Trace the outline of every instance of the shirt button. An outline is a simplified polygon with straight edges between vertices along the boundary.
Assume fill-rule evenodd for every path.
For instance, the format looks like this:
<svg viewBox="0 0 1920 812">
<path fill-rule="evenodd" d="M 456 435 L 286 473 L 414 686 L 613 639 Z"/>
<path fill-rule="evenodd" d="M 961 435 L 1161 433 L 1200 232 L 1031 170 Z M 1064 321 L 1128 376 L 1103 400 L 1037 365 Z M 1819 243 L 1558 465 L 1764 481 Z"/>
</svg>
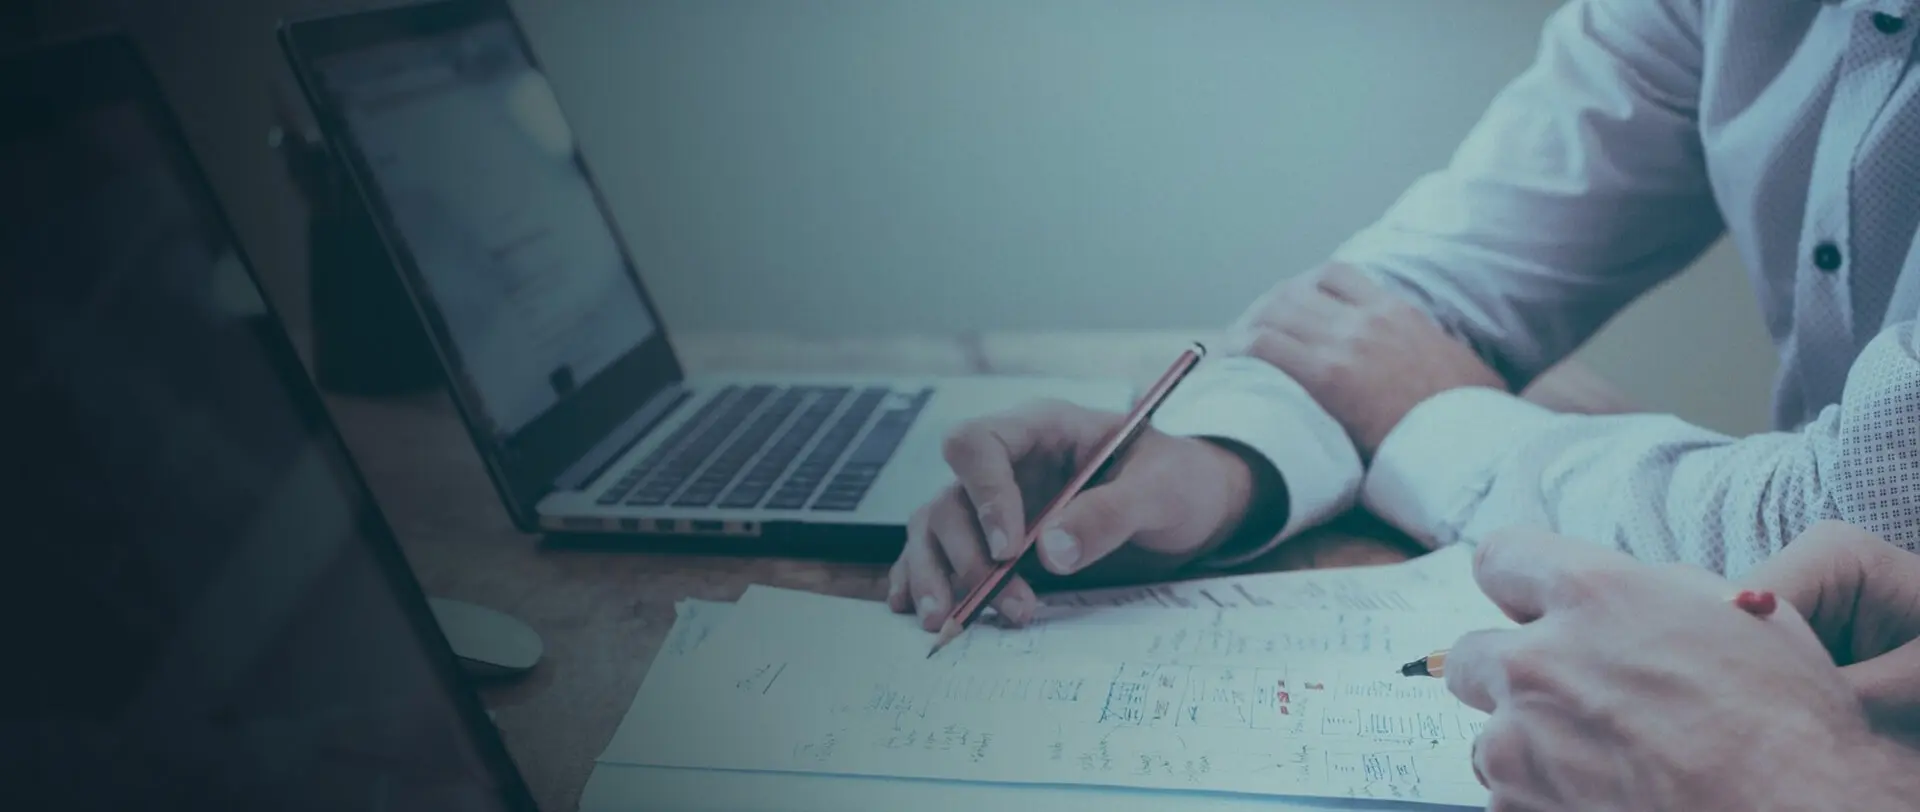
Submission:
<svg viewBox="0 0 1920 812">
<path fill-rule="evenodd" d="M 1815 266 L 1822 271 L 1829 272 L 1837 270 L 1842 264 L 1842 255 L 1837 246 L 1830 242 L 1823 242 L 1814 249 L 1812 256 Z"/>
<path fill-rule="evenodd" d="M 1884 34 L 1892 35 L 1902 30 L 1904 26 L 1904 19 L 1883 13 L 1874 13 L 1872 17 L 1872 21 L 1877 30 Z"/>
</svg>

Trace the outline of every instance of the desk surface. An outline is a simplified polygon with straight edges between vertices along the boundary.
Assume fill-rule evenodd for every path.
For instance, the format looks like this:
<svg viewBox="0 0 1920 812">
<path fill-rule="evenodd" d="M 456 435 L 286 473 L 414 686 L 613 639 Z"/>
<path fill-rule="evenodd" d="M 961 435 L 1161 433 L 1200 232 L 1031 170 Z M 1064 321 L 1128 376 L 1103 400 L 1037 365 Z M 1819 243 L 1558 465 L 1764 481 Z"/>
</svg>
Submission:
<svg viewBox="0 0 1920 812">
<path fill-rule="evenodd" d="M 674 604 L 686 597 L 731 602 L 754 583 L 867 599 L 884 598 L 885 566 L 769 558 L 712 557 L 541 549 L 536 538 L 513 529 L 449 401 L 437 394 L 400 399 L 329 398 L 335 417 L 428 593 L 506 611 L 531 624 L 545 638 L 547 660 L 526 677 L 481 688 L 506 741 L 543 810 L 574 810 L 594 761 L 620 721 L 674 619 Z M 689 372 L 739 370 L 938 374 L 1034 374 L 1123 378 L 1148 383 L 1195 333 L 1034 333 L 854 340 L 799 340 L 777 336 L 687 335 L 676 340 Z M 1247 569 L 1257 571 L 1361 565 L 1405 560 L 1413 549 L 1397 534 L 1365 516 L 1355 515 L 1296 539 Z M 1561 411 L 1628 412 L 1631 404 L 1603 382 L 1576 366 L 1562 366 L 1541 379 L 1526 396 Z"/>
</svg>

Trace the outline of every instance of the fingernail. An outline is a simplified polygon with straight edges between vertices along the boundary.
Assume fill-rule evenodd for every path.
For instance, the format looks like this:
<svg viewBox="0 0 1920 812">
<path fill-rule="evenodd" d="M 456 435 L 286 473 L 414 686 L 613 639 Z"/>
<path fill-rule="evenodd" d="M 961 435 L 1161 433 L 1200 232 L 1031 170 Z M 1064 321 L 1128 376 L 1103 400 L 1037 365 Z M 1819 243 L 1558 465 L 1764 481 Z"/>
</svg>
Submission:
<svg viewBox="0 0 1920 812">
<path fill-rule="evenodd" d="M 937 604 L 935 600 L 932 596 L 922 596 L 918 602 L 919 612 L 924 617 L 931 616 L 936 613 L 937 608 Z"/>
<path fill-rule="evenodd" d="M 1003 558 L 1008 548 L 1008 540 L 1004 531 L 998 528 L 989 530 L 987 539 L 992 555 L 996 558 Z"/>
<path fill-rule="evenodd" d="M 1042 547 L 1058 568 L 1071 570 L 1079 561 L 1079 553 L 1076 541 L 1063 530 L 1056 528 L 1047 530 L 1040 541 Z"/>
<path fill-rule="evenodd" d="M 1013 618 L 1016 622 L 1025 623 L 1032 620 L 1037 610 L 1037 606 L 1031 598 L 1020 597 L 1010 600 L 1009 607 Z"/>
</svg>

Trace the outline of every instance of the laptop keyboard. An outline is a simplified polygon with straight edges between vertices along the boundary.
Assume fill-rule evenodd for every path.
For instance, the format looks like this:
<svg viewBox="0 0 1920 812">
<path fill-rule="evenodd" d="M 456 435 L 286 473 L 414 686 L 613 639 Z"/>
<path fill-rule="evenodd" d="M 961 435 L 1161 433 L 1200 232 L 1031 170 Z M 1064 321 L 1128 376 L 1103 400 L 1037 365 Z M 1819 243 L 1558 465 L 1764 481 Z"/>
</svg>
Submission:
<svg viewBox="0 0 1920 812">
<path fill-rule="evenodd" d="M 728 387 L 710 399 L 663 444 L 622 476 L 598 498 L 598 504 L 649 507 L 854 511 L 933 394 L 931 388 L 907 393 L 885 387 L 791 387 L 760 385 Z"/>
</svg>

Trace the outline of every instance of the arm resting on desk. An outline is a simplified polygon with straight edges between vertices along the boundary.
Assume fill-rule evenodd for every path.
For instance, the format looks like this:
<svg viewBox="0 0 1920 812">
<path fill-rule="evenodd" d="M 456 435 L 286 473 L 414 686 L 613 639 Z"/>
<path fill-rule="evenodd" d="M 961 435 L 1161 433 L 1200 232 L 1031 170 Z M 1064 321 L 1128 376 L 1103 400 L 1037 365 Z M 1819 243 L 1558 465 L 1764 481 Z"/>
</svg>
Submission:
<svg viewBox="0 0 1920 812">
<path fill-rule="evenodd" d="M 1799 431 L 1766 433 L 1737 439 L 1660 415 L 1564 416 L 1488 390 L 1459 390 L 1424 402 L 1389 435 L 1364 482 L 1361 503 L 1429 547 L 1467 540 L 1506 525 L 1526 523 L 1546 526 L 1563 535 L 1606 543 L 1646 561 L 1685 561 L 1735 578 L 1820 520 L 1839 519 L 1912 550 L 1920 543 L 1920 512 L 1911 507 L 1920 477 L 1920 433 L 1913 428 L 1920 409 L 1920 347 L 1911 321 L 1889 328 L 1867 346 L 1850 371 L 1844 399 Z"/>
</svg>

